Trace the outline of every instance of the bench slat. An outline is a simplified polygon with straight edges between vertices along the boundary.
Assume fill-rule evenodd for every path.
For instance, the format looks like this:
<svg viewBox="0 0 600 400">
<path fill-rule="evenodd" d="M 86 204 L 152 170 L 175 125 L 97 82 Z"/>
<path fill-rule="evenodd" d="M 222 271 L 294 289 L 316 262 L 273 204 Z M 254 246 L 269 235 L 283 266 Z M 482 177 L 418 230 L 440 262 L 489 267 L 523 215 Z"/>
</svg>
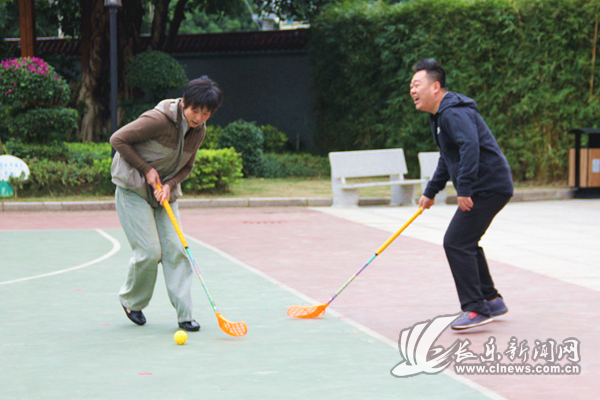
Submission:
<svg viewBox="0 0 600 400">
<path fill-rule="evenodd" d="M 407 169 L 403 149 L 385 149 L 381 150 L 352 151 L 344 152 L 333 152 L 329 153 L 329 157 L 331 166 L 331 172 L 332 178 L 345 178 L 368 177 L 396 175 L 403 175 L 407 173 Z"/>
<path fill-rule="evenodd" d="M 340 185 L 344 189 L 350 189 L 364 187 L 376 186 L 397 185 L 414 185 L 424 183 L 428 181 L 424 179 L 415 179 L 413 180 L 390 181 L 386 182 L 372 182 L 364 183 L 350 184 Z"/>
</svg>

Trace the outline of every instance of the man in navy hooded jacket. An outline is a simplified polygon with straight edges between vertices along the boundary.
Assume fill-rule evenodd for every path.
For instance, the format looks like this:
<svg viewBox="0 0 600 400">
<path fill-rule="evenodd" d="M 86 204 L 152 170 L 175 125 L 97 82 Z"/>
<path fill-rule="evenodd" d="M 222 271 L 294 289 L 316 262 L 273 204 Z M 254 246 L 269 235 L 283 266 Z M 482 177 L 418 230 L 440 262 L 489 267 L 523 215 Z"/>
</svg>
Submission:
<svg viewBox="0 0 600 400">
<path fill-rule="evenodd" d="M 444 236 L 444 247 L 455 282 L 463 314 L 451 324 L 453 330 L 467 329 L 493 322 L 493 317 L 505 314 L 508 310 L 502 298 L 494 286 L 483 250 L 479 245 L 479 241 L 496 215 L 508 202 L 513 193 L 513 184 L 510 167 L 489 128 L 479 114 L 477 104 L 470 98 L 447 90 L 445 72 L 433 58 L 419 61 L 413 68 L 415 73 L 412 79 L 410 93 L 417 110 L 431 113 L 430 122 L 433 136 L 440 151 L 440 158 L 435 172 L 419 201 L 419 206 L 425 209 L 430 208 L 435 195 L 444 188 L 448 180 L 452 181 L 457 193 L 458 208 Z"/>
</svg>

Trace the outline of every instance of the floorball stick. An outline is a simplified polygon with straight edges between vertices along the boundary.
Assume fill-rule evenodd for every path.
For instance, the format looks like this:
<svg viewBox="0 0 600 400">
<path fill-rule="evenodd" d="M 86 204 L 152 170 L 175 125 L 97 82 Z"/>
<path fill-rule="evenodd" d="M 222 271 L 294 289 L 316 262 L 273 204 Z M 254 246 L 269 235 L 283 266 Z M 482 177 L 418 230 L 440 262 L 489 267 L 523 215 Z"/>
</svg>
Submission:
<svg viewBox="0 0 600 400">
<path fill-rule="evenodd" d="M 420 207 L 417 212 L 397 231 L 385 242 L 367 262 L 367 263 L 354 274 L 326 303 L 309 306 L 300 306 L 294 305 L 289 308 L 287 312 L 288 316 L 298 318 L 303 318 L 307 319 L 314 318 L 321 316 L 325 313 L 327 307 L 364 269 L 380 254 L 420 215 L 424 211 Z"/>
<path fill-rule="evenodd" d="M 187 242 L 171 208 L 169 203 L 166 199 L 162 204 L 167 212 L 176 231 L 198 276 L 205 292 L 215 313 L 220 328 L 229 335 L 237 337 L 246 335 L 247 331 L 247 326 L 245 322 L 232 322 L 223 317 L 217 308 L 207 288 L 197 265 L 189 249 Z M 161 186 L 157 185 L 158 189 L 162 190 Z"/>
</svg>

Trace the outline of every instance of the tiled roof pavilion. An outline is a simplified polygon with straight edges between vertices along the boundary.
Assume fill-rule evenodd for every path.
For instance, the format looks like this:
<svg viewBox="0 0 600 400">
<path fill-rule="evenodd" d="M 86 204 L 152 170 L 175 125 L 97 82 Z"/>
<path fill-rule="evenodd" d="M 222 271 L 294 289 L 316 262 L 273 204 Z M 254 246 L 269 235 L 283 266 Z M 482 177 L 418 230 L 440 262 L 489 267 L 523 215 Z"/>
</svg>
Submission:
<svg viewBox="0 0 600 400">
<path fill-rule="evenodd" d="M 308 29 L 298 29 L 296 30 L 281 30 L 238 32 L 210 34 L 178 35 L 174 47 L 168 52 L 175 54 L 231 53 L 246 52 L 293 51 L 303 51 L 306 47 L 308 40 Z M 80 55 L 80 47 L 78 41 L 60 38 L 37 38 L 37 53 L 42 54 L 55 54 Z M 143 49 L 147 46 L 150 37 L 142 37 Z"/>
</svg>

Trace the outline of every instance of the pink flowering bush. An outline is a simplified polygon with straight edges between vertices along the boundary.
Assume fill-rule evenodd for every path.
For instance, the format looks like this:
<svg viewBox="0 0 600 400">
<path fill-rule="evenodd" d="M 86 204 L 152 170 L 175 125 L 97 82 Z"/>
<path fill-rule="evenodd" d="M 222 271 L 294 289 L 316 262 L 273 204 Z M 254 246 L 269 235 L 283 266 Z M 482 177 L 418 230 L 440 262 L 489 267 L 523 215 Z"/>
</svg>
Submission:
<svg viewBox="0 0 600 400">
<path fill-rule="evenodd" d="M 69 101 L 70 89 L 66 81 L 57 74 L 53 67 L 40 58 L 18 58 L 0 61 L 0 114 L 3 118 L 0 122 L 0 135 L 4 139 L 13 139 L 27 143 L 49 143 L 69 139 L 71 135 L 77 128 L 78 115 L 77 110 L 63 107 Z"/>
<path fill-rule="evenodd" d="M 69 102 L 70 89 L 68 85 L 57 73 L 54 68 L 41 59 L 33 57 L 34 58 L 21 58 L 2 60 L 0 64 L 0 104 L 9 108 L 14 112 L 22 111 L 37 107 L 46 107 L 61 106 Z"/>
</svg>

